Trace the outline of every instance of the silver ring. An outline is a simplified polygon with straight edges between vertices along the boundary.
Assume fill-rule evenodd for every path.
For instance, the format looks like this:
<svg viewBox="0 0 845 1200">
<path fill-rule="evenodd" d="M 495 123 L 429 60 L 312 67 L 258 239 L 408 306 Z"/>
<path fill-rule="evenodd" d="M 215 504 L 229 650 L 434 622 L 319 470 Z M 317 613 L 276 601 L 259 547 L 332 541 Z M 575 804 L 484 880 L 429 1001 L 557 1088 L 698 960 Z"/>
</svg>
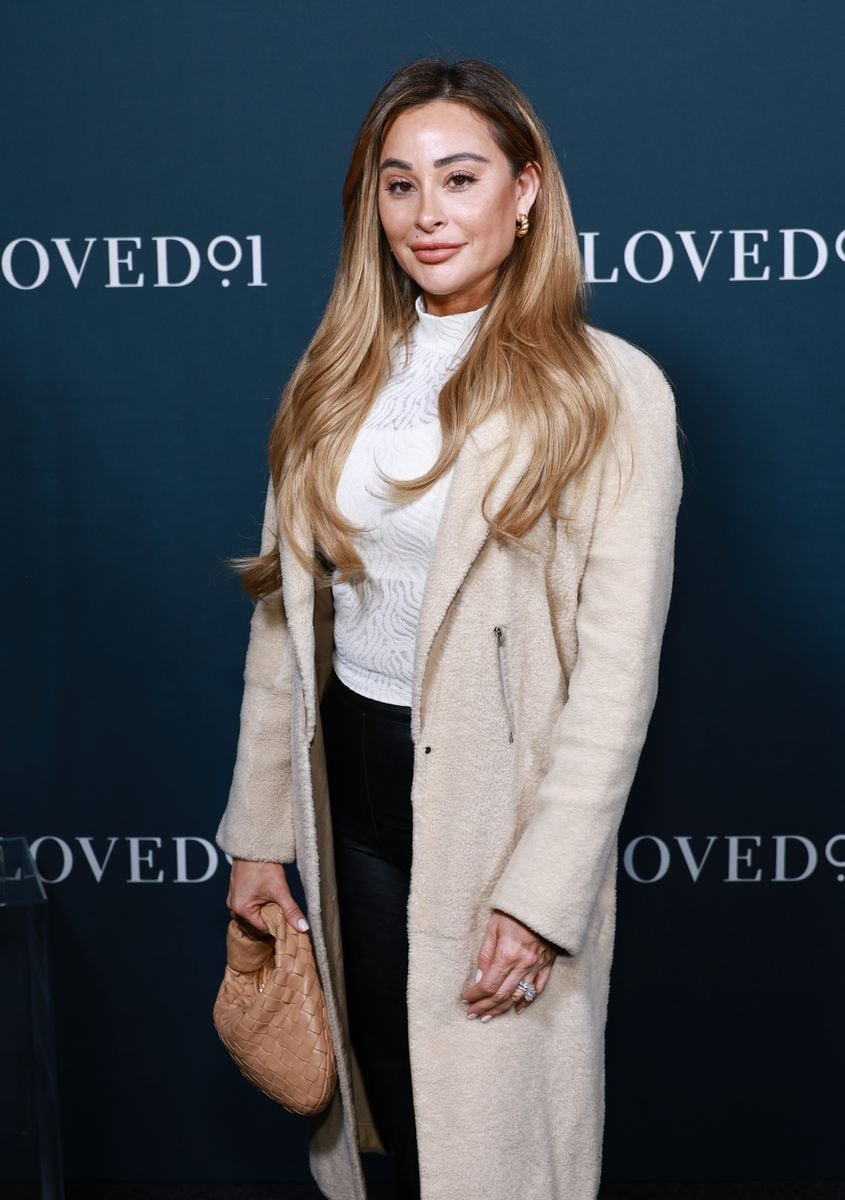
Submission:
<svg viewBox="0 0 845 1200">
<path fill-rule="evenodd" d="M 537 994 L 537 988 L 533 983 L 527 982 L 524 980 L 520 980 L 517 985 L 517 988 L 521 989 L 525 994 L 526 1002 L 530 1003 L 534 1000 Z"/>
</svg>

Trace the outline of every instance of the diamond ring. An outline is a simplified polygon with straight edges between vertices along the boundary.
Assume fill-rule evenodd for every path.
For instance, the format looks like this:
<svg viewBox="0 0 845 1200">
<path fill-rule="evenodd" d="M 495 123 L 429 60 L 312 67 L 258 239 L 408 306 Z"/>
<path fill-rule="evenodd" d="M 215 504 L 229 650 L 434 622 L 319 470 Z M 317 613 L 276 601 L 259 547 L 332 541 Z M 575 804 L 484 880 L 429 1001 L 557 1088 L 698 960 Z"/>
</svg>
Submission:
<svg viewBox="0 0 845 1200">
<path fill-rule="evenodd" d="M 534 1000 L 537 994 L 537 988 L 533 983 L 527 982 L 524 980 L 520 980 L 517 985 L 517 988 L 521 989 L 525 994 L 525 998 L 528 1003 Z"/>
</svg>

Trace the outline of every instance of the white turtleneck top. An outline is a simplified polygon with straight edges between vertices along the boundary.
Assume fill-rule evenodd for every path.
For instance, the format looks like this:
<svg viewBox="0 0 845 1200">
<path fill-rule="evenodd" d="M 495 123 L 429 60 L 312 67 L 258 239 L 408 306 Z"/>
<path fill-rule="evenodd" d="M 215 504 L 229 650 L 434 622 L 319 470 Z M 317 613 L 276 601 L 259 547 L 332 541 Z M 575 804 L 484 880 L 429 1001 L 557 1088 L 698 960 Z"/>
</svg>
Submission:
<svg viewBox="0 0 845 1200">
<path fill-rule="evenodd" d="M 421 497 L 399 506 L 381 498 L 386 488 L 376 471 L 377 465 L 390 477 L 412 479 L 432 467 L 442 445 L 437 401 L 440 390 L 470 347 L 480 318 L 487 306 L 459 314 L 437 316 L 426 312 L 421 294 L 416 301 L 417 321 L 413 327 L 407 361 L 401 343 L 392 350 L 389 378 L 375 398 L 343 468 L 337 491 L 337 503 L 344 516 L 367 530 L 353 539 L 366 571 L 351 582 L 332 585 L 334 608 L 334 671 L 349 688 L 374 699 L 406 706 L 411 706 L 415 640 L 424 587 L 453 467 Z"/>
</svg>

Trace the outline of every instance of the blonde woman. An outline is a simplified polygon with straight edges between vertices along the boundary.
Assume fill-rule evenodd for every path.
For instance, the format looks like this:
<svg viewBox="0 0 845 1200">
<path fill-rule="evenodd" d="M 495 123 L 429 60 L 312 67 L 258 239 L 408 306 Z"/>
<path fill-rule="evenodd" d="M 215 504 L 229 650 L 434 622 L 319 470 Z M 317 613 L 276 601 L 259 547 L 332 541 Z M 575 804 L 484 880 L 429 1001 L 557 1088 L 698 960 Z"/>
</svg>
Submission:
<svg viewBox="0 0 845 1200">
<path fill-rule="evenodd" d="M 615 917 L 616 835 L 655 702 L 661 644 L 671 593 L 675 523 L 683 485 L 672 389 L 653 359 L 634 345 L 588 323 L 579 244 L 561 173 L 545 129 L 518 87 L 486 61 L 421 59 L 400 69 L 379 92 L 360 129 L 343 190 L 345 220 L 337 277 L 322 320 L 284 390 L 269 444 L 269 478 L 260 554 L 234 561 L 253 600 L 235 775 L 217 841 L 233 858 L 228 907 L 247 928 L 262 933 L 261 906 L 271 900 L 311 929 L 338 1058 L 339 1088 L 328 1110 L 309 1120 L 311 1172 L 328 1200 L 363 1200 L 368 1191 L 360 1151 L 393 1155 L 396 1197 L 443 1200 L 595 1198 L 600 1177 L 604 1092 L 603 1042 Z M 297 862 L 308 918 L 290 894 L 284 866 Z"/>
</svg>

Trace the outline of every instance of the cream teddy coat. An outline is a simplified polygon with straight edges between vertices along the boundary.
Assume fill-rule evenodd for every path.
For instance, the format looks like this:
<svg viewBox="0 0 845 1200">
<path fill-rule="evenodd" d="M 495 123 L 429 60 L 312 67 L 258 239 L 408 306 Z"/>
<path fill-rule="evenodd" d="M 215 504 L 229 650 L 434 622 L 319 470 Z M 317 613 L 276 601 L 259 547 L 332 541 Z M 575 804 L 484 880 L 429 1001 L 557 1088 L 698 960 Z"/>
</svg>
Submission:
<svg viewBox="0 0 845 1200">
<path fill-rule="evenodd" d="M 576 522 L 568 526 L 545 515 L 532 529 L 527 550 L 497 543 L 480 512 L 480 497 L 508 442 L 505 415 L 493 413 L 467 437 L 456 462 L 426 583 L 416 645 L 411 730 L 414 745 L 412 874 L 408 907 L 408 1021 L 422 1200 L 594 1200 L 599 1186 L 604 1113 L 604 1034 L 615 923 L 617 834 L 656 698 L 660 652 L 672 587 L 675 526 L 683 486 L 673 393 L 661 370 L 645 352 L 614 334 L 588 327 L 615 380 L 623 420 L 588 472 Z M 216 835 L 219 846 L 234 857 L 298 864 L 338 1061 L 339 1087 L 328 1109 L 308 1119 L 311 1172 L 328 1200 L 363 1200 L 367 1194 L 358 1150 L 382 1150 L 349 1038 L 327 783 L 319 704 L 332 665 L 332 589 L 316 587 L 278 532 L 272 482 L 267 491 L 261 551 L 278 543 L 283 589 L 254 606 L 245 665 L 238 748 L 228 803 Z M 493 908 L 509 913 L 561 948 L 543 993 L 519 1016 L 511 1010 L 485 1023 L 467 1020 L 458 994 L 475 980 L 478 951 Z M 492 497 L 491 512 L 509 494 L 531 454 L 525 437 Z M 299 514 L 294 516 L 303 544 L 314 547 Z"/>
</svg>

